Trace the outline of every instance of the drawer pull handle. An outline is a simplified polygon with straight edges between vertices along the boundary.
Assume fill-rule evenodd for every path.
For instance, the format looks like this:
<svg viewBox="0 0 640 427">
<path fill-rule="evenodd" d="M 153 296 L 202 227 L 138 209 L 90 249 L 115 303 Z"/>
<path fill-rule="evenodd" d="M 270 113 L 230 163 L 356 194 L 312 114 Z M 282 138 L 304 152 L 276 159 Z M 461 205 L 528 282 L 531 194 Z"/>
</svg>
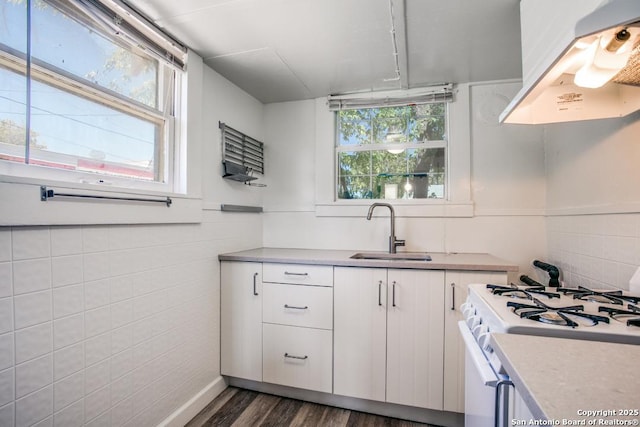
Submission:
<svg viewBox="0 0 640 427">
<path fill-rule="evenodd" d="M 308 309 L 308 306 L 303 306 L 305 307 L 299 306 L 291 306 L 287 304 L 284 304 L 284 308 L 289 309 L 304 310 Z"/>
<path fill-rule="evenodd" d="M 302 276 L 308 276 L 309 274 L 305 272 L 303 273 L 291 272 L 285 271 L 284 273 L 285 275 Z"/>
<path fill-rule="evenodd" d="M 302 360 L 304 360 L 308 359 L 308 357 L 307 355 L 303 356 L 299 356 L 291 355 L 287 353 L 285 353 L 284 356 L 286 358 Z"/>
<path fill-rule="evenodd" d="M 453 311 L 455 311 L 455 283 L 451 283 L 452 297 L 452 304 L 450 309 Z"/>
<path fill-rule="evenodd" d="M 253 295 L 255 296 L 259 295 L 258 294 L 256 287 L 256 280 L 258 275 L 257 271 L 253 276 Z"/>
<path fill-rule="evenodd" d="M 392 306 L 395 307 L 396 307 L 396 291 L 395 293 L 396 285 L 396 281 L 393 281 L 392 286 Z"/>
</svg>

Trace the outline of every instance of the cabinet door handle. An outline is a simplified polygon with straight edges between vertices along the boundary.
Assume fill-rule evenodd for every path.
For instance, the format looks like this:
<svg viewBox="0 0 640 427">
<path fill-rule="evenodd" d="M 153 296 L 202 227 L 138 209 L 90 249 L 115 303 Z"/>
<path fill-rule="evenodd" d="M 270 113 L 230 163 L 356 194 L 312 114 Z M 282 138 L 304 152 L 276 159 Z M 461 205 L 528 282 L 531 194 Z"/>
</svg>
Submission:
<svg viewBox="0 0 640 427">
<path fill-rule="evenodd" d="M 451 310 L 454 311 L 455 311 L 455 283 L 452 282 L 451 284 L 452 296 L 452 301 Z"/>
<path fill-rule="evenodd" d="M 395 296 L 396 281 L 393 281 L 392 286 L 392 306 L 395 307 L 396 307 Z"/>
<path fill-rule="evenodd" d="M 285 275 L 302 276 L 308 276 L 308 273 L 306 272 L 302 273 L 292 272 L 285 271 L 284 273 Z"/>
<path fill-rule="evenodd" d="M 257 287 L 257 278 L 258 274 L 256 271 L 253 276 L 253 295 L 257 296 L 258 295 L 256 285 Z"/>
<path fill-rule="evenodd" d="M 308 357 L 307 355 L 303 356 L 299 356 L 291 355 L 287 353 L 285 353 L 284 356 L 286 358 L 302 360 L 304 360 L 308 359 Z"/>
<path fill-rule="evenodd" d="M 305 307 L 299 306 L 291 306 L 287 304 L 284 304 L 284 308 L 291 309 L 304 310 L 308 309 L 308 306 L 303 306 Z"/>
<path fill-rule="evenodd" d="M 378 284 L 378 305 L 381 306 L 382 306 L 381 296 L 381 292 L 382 280 L 380 280 Z"/>
</svg>

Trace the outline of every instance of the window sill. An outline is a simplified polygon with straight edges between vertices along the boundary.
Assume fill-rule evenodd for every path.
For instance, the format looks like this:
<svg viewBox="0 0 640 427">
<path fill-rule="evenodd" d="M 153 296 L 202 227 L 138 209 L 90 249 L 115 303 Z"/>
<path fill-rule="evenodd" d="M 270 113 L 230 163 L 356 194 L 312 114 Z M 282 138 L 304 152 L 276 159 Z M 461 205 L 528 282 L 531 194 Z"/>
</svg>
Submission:
<svg viewBox="0 0 640 427">
<path fill-rule="evenodd" d="M 378 202 L 389 203 L 393 205 L 395 213 L 397 217 L 446 217 L 469 218 L 474 216 L 474 206 L 472 202 L 427 201 L 381 200 L 355 200 L 353 201 L 342 201 L 315 205 L 315 213 L 317 217 L 359 217 L 366 216 L 368 208 L 373 203 Z"/>
</svg>

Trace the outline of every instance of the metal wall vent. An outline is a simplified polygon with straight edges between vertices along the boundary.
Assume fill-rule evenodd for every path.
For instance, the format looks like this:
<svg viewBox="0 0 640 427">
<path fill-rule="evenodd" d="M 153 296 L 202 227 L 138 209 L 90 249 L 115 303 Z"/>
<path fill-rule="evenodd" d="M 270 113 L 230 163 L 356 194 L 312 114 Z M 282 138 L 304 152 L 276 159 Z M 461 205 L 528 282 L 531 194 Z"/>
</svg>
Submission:
<svg viewBox="0 0 640 427">
<path fill-rule="evenodd" d="M 261 142 L 245 134 L 230 127 L 224 123 L 219 122 L 219 126 L 222 134 L 222 156 L 224 169 L 223 174 L 224 178 L 246 183 L 259 178 L 252 175 L 255 173 L 264 174 L 264 144 Z"/>
</svg>

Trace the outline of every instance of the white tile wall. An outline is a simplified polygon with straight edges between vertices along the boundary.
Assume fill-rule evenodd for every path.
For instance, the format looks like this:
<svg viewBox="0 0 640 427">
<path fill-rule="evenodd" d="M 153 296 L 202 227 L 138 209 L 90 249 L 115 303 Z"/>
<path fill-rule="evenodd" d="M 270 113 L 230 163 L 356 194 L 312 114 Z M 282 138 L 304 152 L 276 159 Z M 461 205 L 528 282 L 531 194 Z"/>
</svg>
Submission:
<svg viewBox="0 0 640 427">
<path fill-rule="evenodd" d="M 262 246 L 262 218 L 256 215 L 222 215 L 218 212 L 205 211 L 203 224 L 169 225 L 31 227 L 0 228 L 0 426 L 155 426 L 219 376 L 218 308 L 219 274 L 217 254 Z M 238 229 L 237 236 L 229 237 L 228 228 Z"/>
<path fill-rule="evenodd" d="M 552 216 L 547 218 L 547 230 L 549 249 L 549 261 L 559 266 L 562 271 L 562 278 L 568 286 L 576 286 L 580 285 L 593 288 L 629 289 L 629 280 L 640 264 L 640 214 L 607 214 L 599 215 Z"/>
</svg>

